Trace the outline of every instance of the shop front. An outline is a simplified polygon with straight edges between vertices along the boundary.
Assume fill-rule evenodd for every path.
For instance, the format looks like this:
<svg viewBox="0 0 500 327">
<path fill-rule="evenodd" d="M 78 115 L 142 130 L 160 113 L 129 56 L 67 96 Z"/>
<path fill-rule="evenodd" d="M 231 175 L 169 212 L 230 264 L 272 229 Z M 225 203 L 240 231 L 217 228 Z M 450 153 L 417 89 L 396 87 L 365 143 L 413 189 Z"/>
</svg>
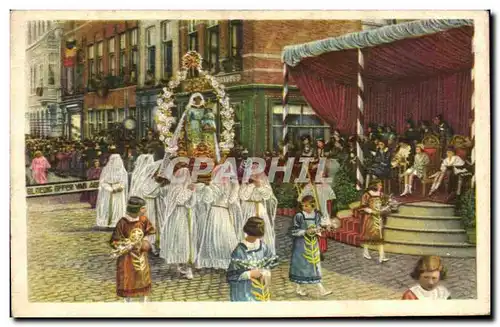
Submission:
<svg viewBox="0 0 500 327">
<path fill-rule="evenodd" d="M 138 89 L 136 95 L 137 106 L 137 110 L 135 114 L 135 118 L 137 122 L 136 127 L 136 133 L 138 138 L 142 138 L 146 136 L 148 129 L 156 130 L 156 126 L 154 118 L 155 116 L 157 105 L 157 99 L 158 95 L 162 92 L 161 88 L 150 88 L 148 89 Z"/>
<path fill-rule="evenodd" d="M 83 128 L 84 124 L 83 105 L 83 95 L 82 97 L 65 101 L 61 103 L 61 114 L 56 114 L 54 118 L 58 121 L 61 120 L 65 122 L 62 132 L 62 137 L 69 139 L 73 141 L 79 140 L 83 140 L 85 136 L 84 130 Z"/>
</svg>

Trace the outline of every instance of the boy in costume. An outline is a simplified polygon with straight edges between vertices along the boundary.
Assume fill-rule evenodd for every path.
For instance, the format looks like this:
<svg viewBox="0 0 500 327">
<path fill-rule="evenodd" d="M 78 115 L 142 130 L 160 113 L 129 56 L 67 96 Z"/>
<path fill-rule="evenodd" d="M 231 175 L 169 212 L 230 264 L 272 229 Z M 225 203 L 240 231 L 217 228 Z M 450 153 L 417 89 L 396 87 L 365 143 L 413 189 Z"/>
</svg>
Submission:
<svg viewBox="0 0 500 327">
<path fill-rule="evenodd" d="M 113 248 L 112 257 L 117 258 L 116 289 L 117 295 L 124 298 L 125 302 L 131 302 L 132 298 L 139 297 L 142 301 L 146 302 L 151 290 L 151 282 L 150 269 L 148 259 L 148 253 L 152 246 L 146 238 L 146 236 L 155 234 L 155 230 L 153 226 L 145 215 L 146 209 L 146 203 L 142 198 L 136 197 L 131 197 L 128 202 L 126 215 L 118 221 L 111 238 L 110 244 Z"/>
</svg>

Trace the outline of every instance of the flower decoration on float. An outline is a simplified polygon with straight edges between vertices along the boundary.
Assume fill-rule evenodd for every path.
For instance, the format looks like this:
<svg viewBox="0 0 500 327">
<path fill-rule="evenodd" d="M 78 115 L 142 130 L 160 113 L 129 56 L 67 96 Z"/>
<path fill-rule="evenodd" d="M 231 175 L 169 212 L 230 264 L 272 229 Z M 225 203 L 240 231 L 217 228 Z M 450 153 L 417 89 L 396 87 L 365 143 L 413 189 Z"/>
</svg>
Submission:
<svg viewBox="0 0 500 327">
<path fill-rule="evenodd" d="M 222 126 L 221 136 L 219 144 L 221 151 L 227 152 L 234 147 L 234 111 L 230 104 L 230 100 L 225 91 L 225 86 L 217 81 L 215 77 L 202 69 L 202 58 L 200 54 L 195 51 L 189 51 L 182 57 L 182 67 L 169 82 L 167 86 L 162 89 L 162 93 L 157 98 L 158 109 L 155 116 L 155 120 L 160 134 L 160 140 L 164 143 L 166 148 L 173 148 L 172 141 L 173 135 L 172 130 L 177 120 L 172 115 L 171 108 L 175 107 L 175 90 L 181 83 L 187 79 L 189 69 L 196 69 L 199 73 L 200 77 L 205 78 L 212 88 L 220 105 L 220 111 Z"/>
<path fill-rule="evenodd" d="M 195 69 L 199 71 L 202 69 L 202 58 L 200 54 L 195 51 L 189 51 L 183 56 L 182 61 L 182 67 L 185 69 Z"/>
</svg>

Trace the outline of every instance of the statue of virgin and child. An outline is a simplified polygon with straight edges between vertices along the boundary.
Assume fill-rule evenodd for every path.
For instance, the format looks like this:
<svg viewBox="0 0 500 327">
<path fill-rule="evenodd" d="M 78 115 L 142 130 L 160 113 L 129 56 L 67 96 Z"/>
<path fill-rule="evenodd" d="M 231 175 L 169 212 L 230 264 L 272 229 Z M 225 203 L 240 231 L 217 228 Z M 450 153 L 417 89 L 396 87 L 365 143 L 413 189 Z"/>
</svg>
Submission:
<svg viewBox="0 0 500 327">
<path fill-rule="evenodd" d="M 218 160 L 219 154 L 216 133 L 216 126 L 215 115 L 212 110 L 206 106 L 205 101 L 201 93 L 193 93 L 186 108 L 187 151 L 189 155 L 210 157 Z"/>
</svg>

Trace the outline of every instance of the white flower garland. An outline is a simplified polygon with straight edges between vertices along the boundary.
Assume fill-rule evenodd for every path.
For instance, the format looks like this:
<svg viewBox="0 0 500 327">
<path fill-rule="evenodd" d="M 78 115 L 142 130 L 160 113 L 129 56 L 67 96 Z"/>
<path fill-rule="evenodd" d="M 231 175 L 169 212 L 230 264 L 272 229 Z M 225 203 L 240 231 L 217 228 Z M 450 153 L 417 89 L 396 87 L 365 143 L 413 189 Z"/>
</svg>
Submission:
<svg viewBox="0 0 500 327">
<path fill-rule="evenodd" d="M 194 51 L 189 51 L 183 58 L 183 68 L 177 72 L 176 77 L 169 81 L 168 86 L 163 88 L 163 93 L 157 98 L 158 109 L 155 116 L 155 120 L 160 134 L 159 138 L 165 144 L 166 148 L 176 151 L 178 144 L 172 144 L 172 139 L 173 135 L 172 128 L 176 121 L 171 112 L 171 108 L 175 107 L 174 100 L 174 89 L 178 87 L 182 81 L 186 80 L 189 68 L 194 68 L 199 72 L 200 76 L 205 78 L 210 84 L 221 106 L 220 112 L 222 124 L 222 131 L 220 135 L 220 139 L 219 146 L 222 152 L 228 151 L 234 147 L 234 111 L 230 104 L 229 98 L 226 94 L 224 85 L 217 82 L 216 78 L 201 68 L 201 55 Z"/>
</svg>

